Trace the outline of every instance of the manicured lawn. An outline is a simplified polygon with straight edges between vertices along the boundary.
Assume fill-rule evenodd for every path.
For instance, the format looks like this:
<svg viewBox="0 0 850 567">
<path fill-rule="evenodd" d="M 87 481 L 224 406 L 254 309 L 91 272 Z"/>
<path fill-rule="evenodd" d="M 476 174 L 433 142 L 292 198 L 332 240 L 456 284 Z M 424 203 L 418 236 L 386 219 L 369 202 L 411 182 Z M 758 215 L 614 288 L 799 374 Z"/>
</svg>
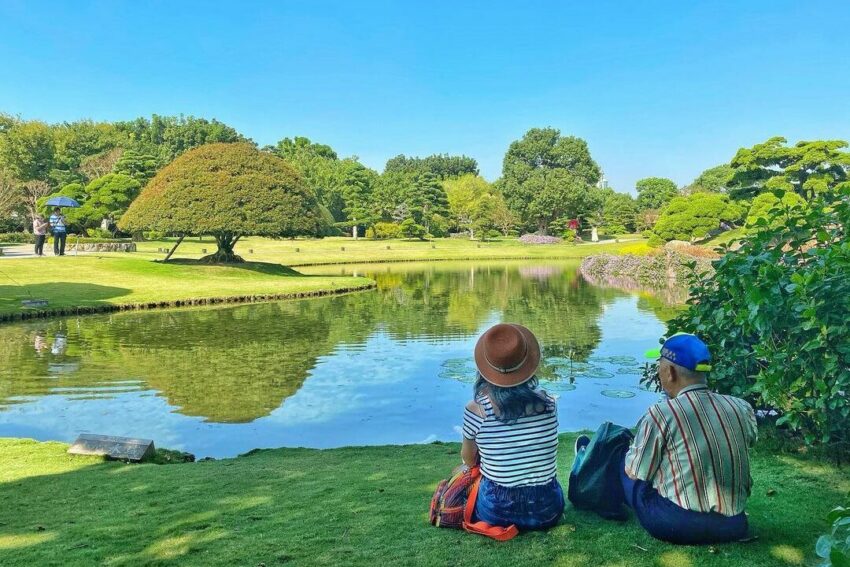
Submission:
<svg viewBox="0 0 850 567">
<path fill-rule="evenodd" d="M 256 295 L 280 295 L 363 287 L 370 284 L 368 279 L 318 275 L 308 276 L 286 267 L 341 263 L 512 258 L 579 258 L 594 253 L 613 253 L 636 242 L 571 245 L 567 244 L 539 246 L 524 245 L 513 239 L 481 243 L 460 239 L 446 239 L 428 242 L 398 240 L 379 241 L 332 238 L 317 240 L 274 240 L 263 238 L 246 238 L 237 245 L 237 250 L 248 262 L 243 265 L 217 266 L 176 263 L 201 257 L 205 247 L 210 254 L 216 248 L 211 238 L 183 241 L 174 257 L 177 262 L 161 263 L 151 261 L 165 256 L 156 250 L 174 245 L 169 241 L 139 243 L 137 253 L 88 253 L 77 256 L 30 258 L 12 258 L 0 260 L 0 315 L 22 313 L 21 301 L 27 299 L 47 299 L 51 310 L 75 307 L 155 303 L 204 298 L 221 298 Z"/>
<path fill-rule="evenodd" d="M 749 510 L 757 542 L 709 547 L 677 547 L 654 541 L 631 520 L 623 525 L 604 521 L 591 514 L 568 508 L 561 525 L 547 533 L 527 533 L 505 544 L 427 525 L 428 502 L 435 484 L 459 461 L 457 444 L 443 444 L 326 450 L 284 449 L 263 451 L 236 459 L 180 465 L 127 465 L 65 455 L 66 445 L 15 439 L 0 440 L 0 565 L 145 565 L 436 565 L 616 567 L 778 566 L 810 564 L 815 537 L 824 529 L 823 515 L 850 490 L 850 475 L 827 464 L 757 448 L 753 462 L 755 487 Z M 572 436 L 564 435 L 561 444 L 559 471 L 563 482 L 571 459 Z"/>
<path fill-rule="evenodd" d="M 183 265 L 156 263 L 140 256 L 126 254 L 99 257 L 92 255 L 11 259 L 0 260 L 0 315 L 21 312 L 21 300 L 33 298 L 50 300 L 48 310 L 72 307 L 94 307 L 106 304 L 135 304 L 203 298 L 260 295 L 280 295 L 368 286 L 372 283 L 368 279 L 339 276 L 306 276 L 279 265 L 252 263 L 236 266 Z"/>
<path fill-rule="evenodd" d="M 438 239 L 430 242 L 401 240 L 380 241 L 339 237 L 308 240 L 275 240 L 264 238 L 245 238 L 236 245 L 236 252 L 248 260 L 271 262 L 292 266 L 331 263 L 358 263 L 376 261 L 395 261 L 457 259 L 558 258 L 579 258 L 596 253 L 614 253 L 619 249 L 642 239 L 638 236 L 631 236 L 618 243 L 612 241 L 596 244 L 524 245 L 514 238 L 488 242 L 479 242 L 466 239 Z M 203 248 L 210 254 L 215 250 L 215 243 L 209 236 L 200 241 L 196 238 L 186 238 L 177 250 L 175 257 L 198 258 L 203 255 Z M 137 242 L 138 254 L 155 258 L 164 256 L 158 249 L 173 246 L 173 241 Z"/>
</svg>

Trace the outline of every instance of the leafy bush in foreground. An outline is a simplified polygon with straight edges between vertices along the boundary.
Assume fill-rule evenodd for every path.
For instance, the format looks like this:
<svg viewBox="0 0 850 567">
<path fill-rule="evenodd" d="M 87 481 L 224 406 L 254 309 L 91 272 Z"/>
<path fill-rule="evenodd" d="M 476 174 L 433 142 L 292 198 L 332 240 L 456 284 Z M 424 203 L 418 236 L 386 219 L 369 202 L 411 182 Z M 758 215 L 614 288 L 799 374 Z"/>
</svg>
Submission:
<svg viewBox="0 0 850 567">
<path fill-rule="evenodd" d="M 823 567 L 850 567 L 850 500 L 847 505 L 836 507 L 827 516 L 827 520 L 831 525 L 831 532 L 819 538 L 816 545 L 816 555 L 823 560 L 819 565 Z"/>
<path fill-rule="evenodd" d="M 714 275 L 702 274 L 693 278 L 688 310 L 670 323 L 670 331 L 689 331 L 701 335 L 713 349 L 715 358 L 711 379 L 717 390 L 746 398 L 761 407 L 776 410 L 780 416 L 777 422 L 802 435 L 807 444 L 824 444 L 839 458 L 850 454 L 850 246 L 847 229 L 850 218 L 850 182 L 836 184 L 834 191 L 821 194 L 806 208 L 776 208 L 757 222 L 759 229 L 733 253 L 729 251 L 714 264 Z M 785 222 L 778 225 L 772 221 L 780 215 L 785 215 Z"/>
</svg>

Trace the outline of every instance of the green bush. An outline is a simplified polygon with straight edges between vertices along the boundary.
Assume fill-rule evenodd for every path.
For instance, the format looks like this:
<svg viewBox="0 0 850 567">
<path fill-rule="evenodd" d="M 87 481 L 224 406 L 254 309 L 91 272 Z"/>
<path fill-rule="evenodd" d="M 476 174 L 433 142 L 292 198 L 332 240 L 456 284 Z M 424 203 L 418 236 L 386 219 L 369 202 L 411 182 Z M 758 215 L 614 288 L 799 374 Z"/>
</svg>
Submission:
<svg viewBox="0 0 850 567">
<path fill-rule="evenodd" d="M 34 237 L 31 233 L 23 232 L 11 232 L 9 233 L 0 233 L 0 242 L 5 243 L 9 243 L 14 244 L 18 243 L 22 244 L 27 243 L 34 243 Z"/>
<path fill-rule="evenodd" d="M 99 239 L 109 239 L 113 238 L 113 234 L 111 231 L 100 228 L 87 228 L 86 231 L 86 236 L 90 238 Z"/>
<path fill-rule="evenodd" d="M 829 534 L 823 535 L 819 538 L 816 544 L 816 555 L 823 560 L 818 567 L 845 567 L 850 566 L 850 500 L 846 506 L 838 506 L 827 515 L 827 520 L 831 525 L 831 530 Z"/>
<path fill-rule="evenodd" d="M 383 239 L 392 239 L 400 237 L 400 227 L 397 223 L 381 222 L 377 222 L 371 227 L 367 229 L 366 234 L 367 238 L 382 240 Z"/>
<path fill-rule="evenodd" d="M 563 231 L 562 236 L 565 242 L 570 243 L 575 242 L 576 238 L 576 231 L 571 229 L 567 229 Z"/>
<path fill-rule="evenodd" d="M 707 236 L 711 231 L 719 228 L 721 222 L 737 223 L 744 216 L 745 210 L 739 203 L 732 201 L 725 195 L 710 193 L 698 193 L 693 195 L 673 198 L 661 214 L 653 229 L 653 233 L 661 240 L 665 242 L 675 240 L 690 241 Z"/>
<path fill-rule="evenodd" d="M 785 223 L 787 219 L 786 210 L 793 208 L 806 206 L 806 201 L 801 197 L 795 193 L 791 192 L 784 193 L 781 199 L 775 194 L 771 192 L 767 192 L 761 194 L 754 198 L 746 218 L 746 227 L 751 232 L 757 230 L 760 219 L 765 219 L 772 218 L 771 223 L 775 229 L 780 225 Z M 768 214 L 777 209 L 773 215 Z"/>
<path fill-rule="evenodd" d="M 424 240 L 428 238 L 427 231 L 424 226 L 417 224 L 413 219 L 409 218 L 403 221 L 400 226 L 401 235 L 407 238 Z"/>
<path fill-rule="evenodd" d="M 152 230 L 148 231 L 143 231 L 142 235 L 145 241 L 155 241 L 162 240 L 166 237 L 166 233 L 162 231 L 157 231 Z"/>
<path fill-rule="evenodd" d="M 850 278 L 850 246 L 847 229 L 850 218 L 850 183 L 843 183 L 832 192 L 821 194 L 805 208 L 768 211 L 768 218 L 758 220 L 759 231 L 743 241 L 737 252 L 728 251 L 714 265 L 715 275 L 694 276 L 688 310 L 670 323 L 670 331 L 690 331 L 702 336 L 713 349 L 715 357 L 711 380 L 718 390 L 748 399 L 759 407 L 775 410 L 780 415 L 776 423 L 798 433 L 808 445 L 824 444 L 837 459 L 850 453 Z M 786 222 L 774 223 L 778 215 L 787 215 Z"/>
</svg>

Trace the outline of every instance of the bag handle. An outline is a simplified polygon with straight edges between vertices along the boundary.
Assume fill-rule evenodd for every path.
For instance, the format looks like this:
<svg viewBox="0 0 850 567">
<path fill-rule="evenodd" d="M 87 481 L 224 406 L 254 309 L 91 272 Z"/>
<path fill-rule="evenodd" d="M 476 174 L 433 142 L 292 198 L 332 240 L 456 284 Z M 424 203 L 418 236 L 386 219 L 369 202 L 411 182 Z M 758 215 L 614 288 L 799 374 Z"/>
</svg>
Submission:
<svg viewBox="0 0 850 567">
<path fill-rule="evenodd" d="M 477 466 L 469 470 L 473 475 L 475 479 L 470 489 L 464 511 L 462 527 L 468 532 L 485 536 L 500 541 L 506 541 L 511 539 L 519 533 L 518 529 L 514 524 L 507 527 L 494 526 L 482 521 L 472 522 L 472 518 L 478 493 L 481 476 Z"/>
</svg>

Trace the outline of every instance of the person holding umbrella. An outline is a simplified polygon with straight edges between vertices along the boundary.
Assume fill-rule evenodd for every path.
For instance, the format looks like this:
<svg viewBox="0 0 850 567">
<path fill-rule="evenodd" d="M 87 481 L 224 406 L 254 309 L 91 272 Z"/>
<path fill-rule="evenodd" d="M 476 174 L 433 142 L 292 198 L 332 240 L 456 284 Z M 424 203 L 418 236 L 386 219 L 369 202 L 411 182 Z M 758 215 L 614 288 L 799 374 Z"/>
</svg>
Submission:
<svg viewBox="0 0 850 567">
<path fill-rule="evenodd" d="M 65 244 L 67 236 L 67 223 L 64 215 L 63 215 L 60 207 L 78 207 L 81 205 L 75 200 L 64 196 L 60 196 L 49 199 L 46 204 L 49 206 L 54 206 L 53 213 L 49 218 L 49 222 L 54 238 L 54 255 L 62 256 L 65 255 Z"/>
<path fill-rule="evenodd" d="M 67 236 L 66 221 L 65 217 L 62 213 L 60 207 L 54 207 L 53 213 L 48 220 L 51 227 L 54 238 L 54 255 L 62 256 L 65 255 L 65 245 Z"/>
</svg>

